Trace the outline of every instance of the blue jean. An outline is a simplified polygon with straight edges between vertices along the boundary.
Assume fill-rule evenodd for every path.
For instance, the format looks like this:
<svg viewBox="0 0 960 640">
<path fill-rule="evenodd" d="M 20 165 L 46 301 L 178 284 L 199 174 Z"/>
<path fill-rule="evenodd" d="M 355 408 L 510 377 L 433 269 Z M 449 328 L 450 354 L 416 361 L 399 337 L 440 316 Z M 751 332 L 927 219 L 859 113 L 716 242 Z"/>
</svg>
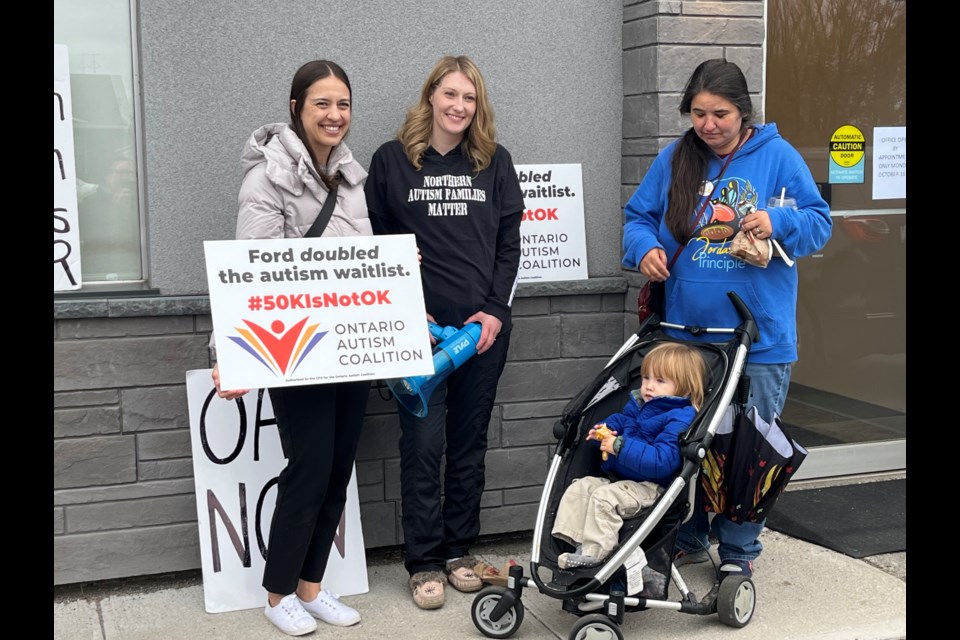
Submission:
<svg viewBox="0 0 960 640">
<path fill-rule="evenodd" d="M 709 536 L 711 529 L 718 542 L 718 552 L 721 563 L 730 560 L 754 560 L 761 552 L 763 547 L 758 538 L 766 521 L 734 523 L 721 514 L 716 514 L 711 522 L 704 508 L 702 487 L 698 485 L 697 498 L 693 516 L 679 528 L 675 547 L 691 554 L 709 548 Z M 779 415 L 783 410 L 789 385 L 792 364 L 755 364 L 747 363 L 745 373 L 751 380 L 750 391 L 747 407 L 756 406 L 760 417 L 765 420 L 772 421 L 774 412 Z"/>
</svg>

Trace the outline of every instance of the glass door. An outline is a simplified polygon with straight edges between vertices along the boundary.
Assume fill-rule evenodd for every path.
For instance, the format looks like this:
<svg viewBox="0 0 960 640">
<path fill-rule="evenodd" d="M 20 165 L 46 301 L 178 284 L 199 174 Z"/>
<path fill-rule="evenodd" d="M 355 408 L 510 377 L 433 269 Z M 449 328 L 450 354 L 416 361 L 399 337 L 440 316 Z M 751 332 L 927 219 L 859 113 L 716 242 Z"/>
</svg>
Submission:
<svg viewBox="0 0 960 640">
<path fill-rule="evenodd" d="M 906 90 L 906 4 L 904 0 L 768 0 L 764 120 L 776 123 L 782 135 L 801 152 L 830 206 L 834 224 L 832 237 L 821 253 L 799 260 L 798 328 L 800 349 L 783 418 L 792 437 L 812 451 L 799 476 L 818 477 L 905 468 L 906 406 L 905 274 L 906 270 Z"/>
</svg>

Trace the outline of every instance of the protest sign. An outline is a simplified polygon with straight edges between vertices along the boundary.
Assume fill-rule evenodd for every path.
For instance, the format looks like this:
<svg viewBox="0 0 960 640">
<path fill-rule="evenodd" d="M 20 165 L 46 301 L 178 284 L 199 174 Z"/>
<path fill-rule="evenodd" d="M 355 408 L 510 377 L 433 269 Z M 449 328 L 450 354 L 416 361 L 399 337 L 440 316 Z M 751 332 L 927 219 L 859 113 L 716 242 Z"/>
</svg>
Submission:
<svg viewBox="0 0 960 640">
<path fill-rule="evenodd" d="M 435 373 L 414 236 L 406 234 L 374 237 L 265 239 L 204 242 L 210 300 L 222 389 L 285 386 L 394 378 Z"/>
<path fill-rule="evenodd" d="M 72 104 L 68 52 L 66 45 L 54 44 L 54 141 L 53 145 L 54 167 L 53 249 L 54 275 L 54 292 L 80 289 L 82 285 L 78 224 L 78 200 L 75 164 Z"/>
<path fill-rule="evenodd" d="M 518 277 L 518 282 L 537 282 L 588 279 L 586 255 L 581 165 L 576 164 L 538 165 L 515 165 L 523 194 L 525 207 L 521 227 L 521 258 Z"/>
<path fill-rule="evenodd" d="M 186 379 L 205 606 L 206 612 L 215 613 L 262 607 L 266 604 L 266 590 L 261 586 L 277 489 L 277 478 L 286 464 L 269 395 L 264 389 L 254 389 L 237 400 L 224 400 L 218 397 L 211 378 L 211 369 L 187 371 Z M 331 549 L 323 583 L 324 587 L 342 595 L 353 595 L 369 591 L 355 470 L 348 487 L 347 502 Z"/>
</svg>

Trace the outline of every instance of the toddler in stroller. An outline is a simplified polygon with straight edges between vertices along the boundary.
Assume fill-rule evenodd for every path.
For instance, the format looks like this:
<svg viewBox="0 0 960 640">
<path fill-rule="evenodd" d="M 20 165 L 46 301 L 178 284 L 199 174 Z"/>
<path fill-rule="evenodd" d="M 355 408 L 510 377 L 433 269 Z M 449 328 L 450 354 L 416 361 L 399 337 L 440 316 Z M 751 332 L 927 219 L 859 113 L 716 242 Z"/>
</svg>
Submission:
<svg viewBox="0 0 960 640">
<path fill-rule="evenodd" d="M 641 364 L 641 385 L 630 392 L 626 406 L 589 430 L 586 440 L 596 442 L 599 438 L 599 448 L 605 454 L 601 467 L 608 477 L 587 476 L 573 480 L 560 500 L 552 535 L 576 546 L 576 551 L 561 553 L 557 564 L 564 569 L 600 565 L 618 545 L 618 534 L 624 519 L 635 516 L 653 503 L 680 468 L 680 437 L 689 427 L 703 401 L 704 361 L 697 349 L 680 343 L 664 342 L 651 349 Z"/>
<path fill-rule="evenodd" d="M 656 314 L 644 322 L 587 387 L 568 403 L 553 430 L 558 443 L 542 492 L 534 529 L 528 576 L 521 565 L 510 568 L 507 587 L 487 586 L 476 595 L 471 611 L 475 627 L 488 638 L 510 638 L 523 620 L 523 588 L 535 587 L 543 595 L 561 600 L 563 609 L 580 617 L 570 631 L 569 639 L 604 638 L 622 640 L 624 613 L 657 608 L 698 615 L 718 614 L 721 621 L 731 626 L 744 627 L 752 617 L 756 600 L 752 578 L 737 574 L 718 581 L 701 601 L 687 586 L 673 560 L 677 529 L 692 516 L 699 471 L 720 425 L 729 418 L 731 407 L 742 410 L 748 396 L 749 379 L 742 375 L 757 329 L 751 313 L 733 291 L 727 295 L 740 314 L 741 324 L 733 328 L 690 327 L 662 322 Z M 639 386 L 643 372 L 651 369 L 663 377 L 669 376 L 655 364 L 657 351 L 674 344 L 696 353 L 702 360 L 702 404 L 695 385 L 686 383 L 672 393 L 689 397 L 689 413 L 679 420 L 690 425 L 663 428 L 661 435 L 673 444 L 659 448 L 659 453 L 670 452 L 669 472 L 649 472 L 650 476 L 630 475 L 619 464 L 630 441 L 616 413 L 630 410 L 631 392 Z M 564 518 L 564 497 L 578 485 L 588 489 L 591 478 L 606 478 L 609 471 L 616 480 L 653 481 L 656 489 L 634 515 L 619 514 L 622 524 L 603 540 L 588 539 L 575 520 L 569 529 L 557 520 Z M 618 433 L 599 444 L 609 455 L 605 463 L 598 454 L 596 441 L 591 441 L 603 419 Z M 669 599 L 668 588 L 672 583 L 680 591 L 680 599 Z M 689 364 L 672 373 L 678 376 L 697 367 Z M 731 334 L 727 342 L 717 341 L 716 334 Z M 676 338 L 686 332 L 690 340 Z"/>
</svg>

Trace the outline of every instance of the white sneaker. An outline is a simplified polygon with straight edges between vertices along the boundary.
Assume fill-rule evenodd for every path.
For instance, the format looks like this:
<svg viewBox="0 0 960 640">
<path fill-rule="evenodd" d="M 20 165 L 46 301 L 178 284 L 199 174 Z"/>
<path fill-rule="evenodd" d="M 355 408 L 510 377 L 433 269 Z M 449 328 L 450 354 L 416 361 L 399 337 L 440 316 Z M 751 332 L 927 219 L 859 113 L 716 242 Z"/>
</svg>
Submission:
<svg viewBox="0 0 960 640">
<path fill-rule="evenodd" d="M 300 636 L 315 631 L 317 627 L 317 623 L 301 604 L 295 593 L 285 596 L 274 608 L 267 604 L 264 611 L 267 618 L 281 631 L 292 636 Z"/>
<path fill-rule="evenodd" d="M 314 601 L 308 602 L 298 599 L 304 610 L 314 617 L 334 626 L 350 626 L 358 623 L 362 620 L 360 613 L 339 600 L 339 595 L 323 588 Z"/>
</svg>

